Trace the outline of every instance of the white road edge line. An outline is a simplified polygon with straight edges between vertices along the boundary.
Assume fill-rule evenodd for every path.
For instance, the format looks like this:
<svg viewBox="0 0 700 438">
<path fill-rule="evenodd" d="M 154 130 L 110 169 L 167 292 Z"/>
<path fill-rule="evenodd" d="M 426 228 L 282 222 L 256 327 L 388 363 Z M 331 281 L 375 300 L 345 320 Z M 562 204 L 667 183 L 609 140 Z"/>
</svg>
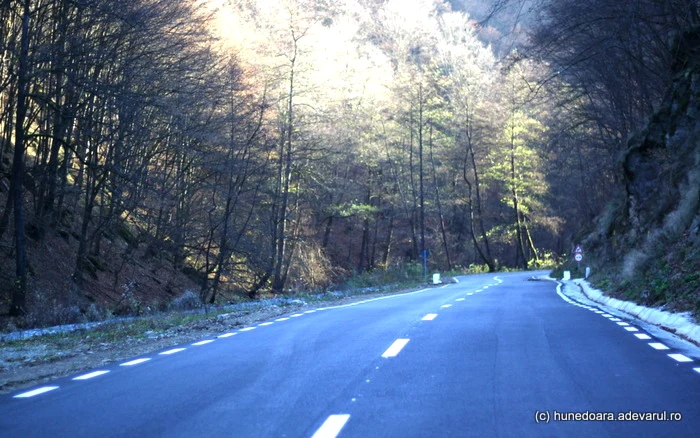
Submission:
<svg viewBox="0 0 700 438">
<path fill-rule="evenodd" d="M 689 358 L 686 356 L 682 354 L 669 354 L 667 355 L 678 362 L 693 362 L 693 359 Z"/>
<path fill-rule="evenodd" d="M 411 295 L 425 292 L 433 289 L 429 288 L 425 288 L 420 290 L 406 293 L 397 294 L 389 295 L 371 299 L 369 299 L 348 304 L 334 306 L 330 306 L 322 308 L 316 310 L 324 310 L 322 311 L 328 310 L 349 307 L 367 303 L 387 299 Z"/>
<path fill-rule="evenodd" d="M 103 375 L 109 373 L 109 371 L 107 370 L 99 370 L 101 371 L 97 371 L 79 376 L 72 379 L 73 380 L 86 380 Z"/>
<path fill-rule="evenodd" d="M 311 438 L 335 438 L 340 432 L 350 418 L 350 414 L 335 414 L 328 417 L 321 426 L 314 434 Z"/>
<path fill-rule="evenodd" d="M 169 355 L 177 353 L 185 350 L 185 348 L 177 348 L 169 350 L 159 353 L 159 355 Z"/>
<path fill-rule="evenodd" d="M 381 356 L 385 358 L 394 357 L 398 355 L 400 351 L 404 348 L 409 341 L 409 339 L 405 339 L 400 338 L 395 341 Z"/>
<path fill-rule="evenodd" d="M 140 364 L 146 362 L 150 360 L 150 358 L 140 358 L 142 359 L 137 359 L 127 362 L 120 364 L 120 366 L 132 366 Z"/>
<path fill-rule="evenodd" d="M 200 346 L 208 344 L 214 342 L 213 338 L 208 340 L 204 340 L 191 344 L 193 346 Z"/>
<path fill-rule="evenodd" d="M 431 321 L 435 319 L 438 315 L 433 313 L 432 314 L 428 314 L 423 317 L 422 320 L 425 321 Z"/>
<path fill-rule="evenodd" d="M 670 348 L 665 345 L 661 343 L 655 342 L 653 343 L 649 343 L 648 345 L 657 350 L 666 350 Z"/>
<path fill-rule="evenodd" d="M 30 391 L 26 392 L 13 396 L 13 398 L 27 398 L 42 394 L 59 388 L 58 386 L 45 386 L 47 387 L 43 387 Z"/>
</svg>

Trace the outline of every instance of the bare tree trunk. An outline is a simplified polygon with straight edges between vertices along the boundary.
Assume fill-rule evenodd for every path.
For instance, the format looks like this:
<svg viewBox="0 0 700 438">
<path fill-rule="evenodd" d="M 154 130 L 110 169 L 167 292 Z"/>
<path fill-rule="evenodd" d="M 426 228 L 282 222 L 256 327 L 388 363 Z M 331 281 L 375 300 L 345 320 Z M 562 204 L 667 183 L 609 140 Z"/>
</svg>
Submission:
<svg viewBox="0 0 700 438">
<path fill-rule="evenodd" d="M 295 63 L 297 46 L 295 40 L 294 51 L 294 55 L 291 61 L 289 84 L 287 124 L 284 138 L 281 145 L 281 153 L 280 160 L 284 159 L 281 186 L 281 200 L 278 219 L 276 241 L 276 249 L 272 285 L 273 292 L 282 292 L 286 279 L 283 274 L 286 270 L 284 265 L 287 240 L 287 232 L 286 228 L 288 217 L 288 206 L 290 185 L 292 173 L 292 158 L 293 154 L 292 149 L 293 145 L 292 140 L 294 119 L 293 108 Z"/>
<path fill-rule="evenodd" d="M 11 189 L 11 196 L 13 200 L 16 255 L 16 279 L 13 289 L 9 314 L 15 316 L 23 315 L 26 311 L 27 266 L 23 199 L 25 140 L 24 126 L 27 109 L 29 65 L 29 35 L 30 13 L 30 0 L 24 0 L 21 40 L 21 46 L 19 59 L 17 108 L 15 128 L 15 146 L 13 159 Z"/>
<path fill-rule="evenodd" d="M 488 237 L 485 231 L 481 206 L 479 175 L 472 143 L 470 129 L 470 120 L 468 118 L 466 132 L 467 148 L 462 169 L 462 176 L 464 181 L 467 185 L 468 193 L 468 199 L 467 203 L 469 214 L 469 222 L 470 232 L 476 253 L 487 265 L 490 272 L 495 271 L 495 264 L 491 257 Z M 483 250 L 477 236 L 477 231 L 475 228 L 477 221 L 480 229 L 481 238 L 484 243 Z M 470 180 L 468 174 L 469 167 L 471 167 L 474 177 L 474 184 Z M 477 215 L 475 215 L 474 200 L 476 194 L 476 207 Z"/>
<path fill-rule="evenodd" d="M 394 218 L 393 214 L 391 214 L 388 227 L 387 234 L 384 246 L 384 253 L 382 259 L 382 264 L 385 269 L 388 267 L 390 257 L 391 249 L 391 244 L 393 235 L 394 227 Z"/>
<path fill-rule="evenodd" d="M 418 127 L 419 159 L 419 196 L 420 218 L 420 255 L 423 260 L 423 278 L 426 279 L 427 273 L 427 253 L 425 245 L 425 214 L 424 191 L 423 164 L 423 92 L 422 83 L 419 83 L 419 118 Z"/>
<path fill-rule="evenodd" d="M 512 120 L 510 129 L 511 133 L 510 140 L 511 145 L 510 156 L 510 172 L 511 194 L 515 218 L 516 234 L 516 266 L 518 265 L 521 258 L 522 258 L 522 265 L 526 270 L 528 267 L 528 261 L 526 257 L 524 241 L 523 236 L 519 201 L 516 184 L 517 184 L 517 176 L 515 162 L 515 128 Z"/>
<path fill-rule="evenodd" d="M 429 153 L 433 177 L 433 183 L 435 188 L 436 200 L 436 204 L 438 211 L 439 222 L 444 251 L 448 267 L 448 270 L 452 271 L 452 263 L 449 248 L 441 202 L 440 193 L 437 177 L 433 151 L 432 130 L 433 128 L 431 123 L 430 129 L 429 144 Z"/>
</svg>

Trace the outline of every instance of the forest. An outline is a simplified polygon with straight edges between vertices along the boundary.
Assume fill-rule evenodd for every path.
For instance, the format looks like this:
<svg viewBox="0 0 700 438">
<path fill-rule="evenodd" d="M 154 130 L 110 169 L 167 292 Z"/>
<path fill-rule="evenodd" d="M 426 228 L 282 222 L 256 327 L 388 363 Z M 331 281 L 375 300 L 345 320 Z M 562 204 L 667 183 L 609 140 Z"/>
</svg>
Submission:
<svg viewBox="0 0 700 438">
<path fill-rule="evenodd" d="M 139 302 L 170 299 L 191 287 L 204 303 L 226 302 L 236 296 L 324 289 L 358 273 L 419 269 L 425 258 L 428 271 L 534 269 L 566 259 L 610 201 L 625 199 L 625 180 L 620 161 L 631 135 L 644 128 L 674 80 L 674 52 L 678 35 L 699 25 L 697 0 L 495 0 L 491 1 L 393 0 L 5 0 L 0 2 L 0 301 L 3 314 L 24 315 L 44 301 L 79 307 L 84 314 L 88 305 L 115 309 L 128 296 Z"/>
</svg>

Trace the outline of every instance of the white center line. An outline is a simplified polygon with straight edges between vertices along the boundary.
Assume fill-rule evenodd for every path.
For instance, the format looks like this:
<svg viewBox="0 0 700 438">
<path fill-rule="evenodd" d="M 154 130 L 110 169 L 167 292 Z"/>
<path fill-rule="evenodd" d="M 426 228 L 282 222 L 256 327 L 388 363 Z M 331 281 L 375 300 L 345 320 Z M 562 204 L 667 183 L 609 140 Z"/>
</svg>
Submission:
<svg viewBox="0 0 700 438">
<path fill-rule="evenodd" d="M 202 341 L 201 341 L 191 344 L 193 346 L 200 346 L 208 344 L 212 342 L 214 342 L 214 340 L 204 340 Z"/>
<path fill-rule="evenodd" d="M 12 398 L 27 398 L 42 394 L 59 388 L 58 386 L 45 386 L 47 387 L 43 387 L 30 391 L 16 395 Z"/>
<path fill-rule="evenodd" d="M 335 438 L 340 432 L 351 416 L 347 414 L 337 414 L 335 415 L 330 415 L 321 426 L 314 434 L 311 438 Z"/>
<path fill-rule="evenodd" d="M 465 298 L 459 298 L 455 300 L 458 302 L 460 302 L 465 300 Z"/>
<path fill-rule="evenodd" d="M 146 362 L 150 360 L 150 358 L 140 358 L 142 359 L 138 359 L 127 362 L 120 364 L 120 366 L 132 366 L 140 364 Z"/>
<path fill-rule="evenodd" d="M 244 332 L 253 330 L 257 327 L 245 327 L 247 328 L 240 329 L 239 332 Z"/>
<path fill-rule="evenodd" d="M 279 318 L 274 321 L 279 322 L 285 321 L 291 319 L 287 317 L 281 317 L 283 318 Z"/>
<path fill-rule="evenodd" d="M 448 308 L 452 306 L 452 304 L 444 304 L 446 305 L 442 305 L 441 308 Z"/>
<path fill-rule="evenodd" d="M 675 360 L 679 362 L 693 362 L 693 359 L 689 358 L 686 356 L 682 354 L 668 354 L 668 356 Z"/>
<path fill-rule="evenodd" d="M 237 333 L 230 332 L 218 336 L 218 338 L 227 338 L 236 335 Z"/>
<path fill-rule="evenodd" d="M 398 355 L 398 354 L 405 346 L 409 341 L 409 339 L 403 339 L 399 338 L 381 355 L 385 358 L 394 357 Z"/>
<path fill-rule="evenodd" d="M 273 324 L 273 322 L 267 322 L 259 324 L 259 326 L 268 326 Z"/>
<path fill-rule="evenodd" d="M 185 350 L 185 348 L 177 348 L 173 349 L 159 353 L 161 355 L 169 355 L 177 353 Z"/>
<path fill-rule="evenodd" d="M 666 350 L 670 348 L 661 343 L 649 343 L 648 345 L 657 350 Z"/>
<path fill-rule="evenodd" d="M 437 314 L 427 314 L 421 319 L 424 321 L 430 321 L 434 320 L 437 316 Z"/>
<path fill-rule="evenodd" d="M 638 339 L 647 340 L 651 339 L 651 337 L 649 335 L 645 334 L 635 334 L 635 335 Z"/>
<path fill-rule="evenodd" d="M 97 371 L 79 376 L 72 379 L 73 380 L 86 380 L 103 375 L 109 373 L 109 371 L 105 370 L 100 370 L 102 371 Z"/>
</svg>

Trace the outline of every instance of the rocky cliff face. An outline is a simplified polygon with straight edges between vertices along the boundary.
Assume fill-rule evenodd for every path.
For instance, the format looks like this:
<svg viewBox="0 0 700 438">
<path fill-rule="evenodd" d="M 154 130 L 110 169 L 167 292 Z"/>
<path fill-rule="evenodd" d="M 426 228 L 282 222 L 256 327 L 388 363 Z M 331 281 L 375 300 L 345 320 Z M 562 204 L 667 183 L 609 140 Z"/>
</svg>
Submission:
<svg viewBox="0 0 700 438">
<path fill-rule="evenodd" d="M 625 198 L 611 204 L 607 212 L 598 219 L 597 229 L 584 240 L 584 245 L 594 252 L 599 270 L 606 266 L 610 275 L 614 271 L 622 274 L 616 279 L 623 285 L 617 292 L 625 297 L 651 304 L 669 304 L 677 310 L 694 310 L 700 315 L 700 212 L 700 28 L 683 34 L 676 45 L 675 80 L 658 111 L 650 118 L 647 128 L 630 139 L 627 150 L 622 159 L 622 168 L 626 189 Z"/>
</svg>

